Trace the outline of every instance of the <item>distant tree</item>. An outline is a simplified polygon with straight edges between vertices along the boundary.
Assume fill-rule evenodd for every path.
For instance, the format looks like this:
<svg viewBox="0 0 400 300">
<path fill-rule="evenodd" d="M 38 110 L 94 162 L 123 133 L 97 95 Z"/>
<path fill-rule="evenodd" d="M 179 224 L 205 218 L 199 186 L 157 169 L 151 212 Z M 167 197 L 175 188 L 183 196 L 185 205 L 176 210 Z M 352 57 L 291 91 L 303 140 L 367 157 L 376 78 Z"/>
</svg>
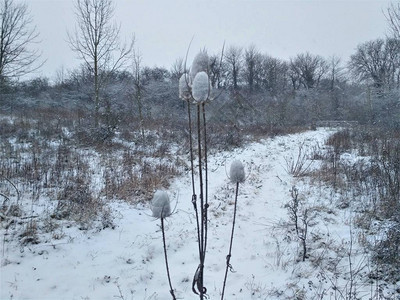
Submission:
<svg viewBox="0 0 400 300">
<path fill-rule="evenodd" d="M 226 77 L 228 81 L 233 88 L 234 89 L 238 89 L 239 83 L 239 76 L 241 71 L 242 65 L 242 52 L 243 52 L 241 47 L 230 46 L 227 50 L 225 55 L 224 56 L 224 63 L 225 67 Z"/>
<path fill-rule="evenodd" d="M 143 101 L 142 101 L 145 90 L 145 86 L 142 74 L 142 58 L 141 54 L 137 51 L 134 51 L 133 60 L 133 88 L 134 88 L 132 96 L 135 102 L 137 103 L 140 123 L 140 127 L 142 139 L 144 139 L 144 130 L 143 107 Z"/>
<path fill-rule="evenodd" d="M 291 59 L 290 64 L 290 72 L 293 85 L 295 89 L 301 86 L 307 89 L 313 88 L 318 86 L 322 78 L 328 71 L 328 66 L 325 60 L 321 56 L 317 55 L 313 55 L 307 52 L 306 53 L 298 54 L 295 58 Z"/>
<path fill-rule="evenodd" d="M 334 119 L 340 119 L 340 110 L 339 112 L 340 104 L 340 99 L 342 93 L 339 88 L 345 80 L 345 70 L 343 66 L 340 58 L 336 56 L 332 56 L 328 61 L 328 66 L 329 68 L 327 76 L 329 96 L 331 101 L 331 108 L 332 114 L 331 114 Z"/>
<path fill-rule="evenodd" d="M 262 62 L 262 56 L 259 51 L 258 51 L 254 45 L 251 45 L 250 47 L 245 50 L 243 64 L 243 76 L 246 83 L 250 91 L 253 91 L 255 84 L 256 84 Z"/>
<path fill-rule="evenodd" d="M 122 45 L 119 41 L 120 27 L 111 21 L 114 13 L 114 7 L 111 0 L 76 0 L 76 7 L 77 25 L 74 34 L 68 34 L 71 49 L 83 60 L 85 66 L 93 76 L 94 95 L 93 95 L 95 107 L 95 124 L 98 125 L 99 117 L 101 89 L 104 87 L 109 75 L 120 68 L 126 65 L 132 52 L 134 40 L 133 37 L 130 43 Z"/>
<path fill-rule="evenodd" d="M 220 52 L 220 54 L 214 54 L 209 56 L 209 67 L 208 72 L 211 85 L 213 87 L 217 89 L 221 88 L 223 80 L 224 67 L 223 63 L 225 46 L 225 41 Z"/>
<path fill-rule="evenodd" d="M 264 55 L 262 59 L 262 64 L 260 72 L 262 74 L 259 76 L 261 81 L 260 85 L 266 90 L 268 91 L 274 96 L 286 90 L 288 78 L 288 65 L 286 62 L 268 55 Z"/>
<path fill-rule="evenodd" d="M 47 78 L 43 77 L 38 77 L 28 81 L 24 81 L 21 85 L 23 91 L 28 95 L 32 97 L 36 97 L 41 94 L 40 93 L 45 91 L 49 89 L 50 85 L 49 86 L 49 81 Z"/>
<path fill-rule="evenodd" d="M 0 0 L 0 21 L 1 25 L 0 30 L 0 82 L 25 75 L 38 69 L 44 63 L 39 61 L 40 55 L 39 51 L 31 48 L 32 44 L 38 43 L 38 34 L 35 27 L 32 25 L 33 21 L 29 13 L 27 5 L 22 3 L 17 3 L 12 0 Z"/>
<path fill-rule="evenodd" d="M 159 82 L 168 80 L 170 77 L 170 73 L 167 69 L 163 67 L 159 67 L 155 66 L 156 67 L 144 67 L 142 71 L 143 80 L 144 80 L 146 84 L 147 84 L 152 81 L 157 81 Z"/>
<path fill-rule="evenodd" d="M 290 61 L 289 66 L 288 72 L 288 76 L 290 80 L 293 90 L 297 90 L 300 88 L 301 84 L 301 77 L 298 71 L 292 65 L 292 61 Z"/>
<path fill-rule="evenodd" d="M 55 85 L 59 87 L 65 85 L 65 84 L 67 80 L 67 72 L 64 66 L 60 66 L 56 71 L 55 78 Z"/>
<path fill-rule="evenodd" d="M 327 76 L 329 80 L 330 84 L 330 89 L 333 90 L 337 84 L 343 81 L 345 77 L 345 70 L 342 64 L 341 59 L 341 58 L 334 55 L 334 56 L 330 57 L 330 58 L 327 63 L 328 63 L 328 69 Z"/>
<path fill-rule="evenodd" d="M 180 58 L 176 59 L 173 64 L 170 71 L 170 76 L 171 80 L 178 81 L 182 74 L 185 73 L 184 66 L 184 60 L 181 56 Z"/>
<path fill-rule="evenodd" d="M 222 66 L 221 57 L 222 56 L 214 54 L 216 55 L 210 55 L 209 58 L 209 74 L 210 78 L 211 86 L 215 88 L 220 88 L 222 83 L 222 72 L 223 74 Z"/>
<path fill-rule="evenodd" d="M 388 38 L 386 40 L 382 39 L 378 39 L 366 42 L 358 46 L 355 54 L 352 55 L 349 62 L 349 68 L 352 73 L 359 81 L 364 82 L 371 83 L 373 88 L 382 93 L 384 89 L 390 89 L 400 84 L 400 40 L 396 39 Z"/>
</svg>

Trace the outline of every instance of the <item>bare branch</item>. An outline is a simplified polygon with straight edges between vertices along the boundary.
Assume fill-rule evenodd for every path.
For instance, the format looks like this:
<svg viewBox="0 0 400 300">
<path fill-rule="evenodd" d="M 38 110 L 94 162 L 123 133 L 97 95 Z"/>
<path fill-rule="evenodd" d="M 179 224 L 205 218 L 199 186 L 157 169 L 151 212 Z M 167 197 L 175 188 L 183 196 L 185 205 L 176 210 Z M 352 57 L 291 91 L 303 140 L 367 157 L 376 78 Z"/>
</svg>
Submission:
<svg viewBox="0 0 400 300">
<path fill-rule="evenodd" d="M 384 14 L 389 24 L 389 28 L 392 36 L 393 37 L 397 39 L 400 39 L 400 3 L 391 3 Z"/>
<path fill-rule="evenodd" d="M 37 61 L 39 60 L 41 53 L 36 49 L 30 49 L 31 45 L 39 42 L 36 27 L 32 26 L 33 21 L 29 14 L 26 4 L 14 3 L 14 0 L 0 0 L 0 21 L 1 25 L 0 30 L 0 80 L 3 80 L 7 78 L 16 78 L 33 72 L 40 68 L 45 63 Z"/>
</svg>

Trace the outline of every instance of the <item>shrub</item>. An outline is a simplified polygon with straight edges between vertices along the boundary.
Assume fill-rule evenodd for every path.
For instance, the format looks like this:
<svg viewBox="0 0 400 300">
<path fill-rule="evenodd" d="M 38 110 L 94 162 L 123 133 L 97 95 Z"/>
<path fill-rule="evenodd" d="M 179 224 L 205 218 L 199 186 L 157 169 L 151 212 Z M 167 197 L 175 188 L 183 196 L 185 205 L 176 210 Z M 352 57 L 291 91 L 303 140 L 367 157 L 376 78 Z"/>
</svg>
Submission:
<svg viewBox="0 0 400 300">
<path fill-rule="evenodd" d="M 339 131 L 330 136 L 326 142 L 326 145 L 330 145 L 334 148 L 334 152 L 335 154 L 339 154 L 347 151 L 351 149 L 352 145 L 351 144 L 351 137 L 350 132 L 348 129 L 344 129 L 346 130 Z"/>
</svg>

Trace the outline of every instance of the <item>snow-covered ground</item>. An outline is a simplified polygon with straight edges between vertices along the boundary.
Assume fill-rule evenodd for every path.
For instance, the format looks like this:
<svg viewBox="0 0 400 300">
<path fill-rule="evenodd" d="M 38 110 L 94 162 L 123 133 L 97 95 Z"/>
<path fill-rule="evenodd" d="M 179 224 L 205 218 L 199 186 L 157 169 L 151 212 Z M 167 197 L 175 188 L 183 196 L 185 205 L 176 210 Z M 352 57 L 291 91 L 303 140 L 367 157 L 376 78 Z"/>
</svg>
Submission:
<svg viewBox="0 0 400 300">
<path fill-rule="evenodd" d="M 350 228 L 348 220 L 351 216 L 344 211 L 331 211 L 330 204 L 334 195 L 324 186 L 310 187 L 305 180 L 292 177 L 287 171 L 287 161 L 296 157 L 300 144 L 307 150 L 317 145 L 322 146 L 325 139 L 334 132 L 323 128 L 314 131 L 262 140 L 248 145 L 244 148 L 209 156 L 209 192 L 210 210 L 209 237 L 205 271 L 205 283 L 209 299 L 219 299 L 228 251 L 234 200 L 234 185 L 230 183 L 226 175 L 233 160 L 239 159 L 246 165 L 247 181 L 239 186 L 238 211 L 231 261 L 234 272 L 229 273 L 225 299 L 282 299 L 306 293 L 310 299 L 318 294 L 332 295 L 332 280 L 336 280 L 338 286 L 344 286 L 347 281 L 331 277 L 328 272 L 321 271 L 316 256 L 317 251 L 321 251 L 321 258 L 334 247 L 316 248 L 316 244 L 336 243 L 337 247 L 343 247 L 344 256 L 349 252 Z M 0 299 L 171 299 L 165 268 L 160 227 L 160 221 L 153 218 L 148 207 L 130 205 L 124 202 L 109 203 L 114 217 L 115 229 L 94 230 L 82 231 L 74 227 L 57 228 L 59 240 L 42 239 L 40 244 L 22 247 L 12 243 L 2 244 L 1 285 Z M 198 265 L 195 218 L 191 200 L 191 177 L 187 174 L 174 180 L 167 191 L 174 204 L 177 200 L 175 213 L 166 220 L 166 233 L 172 283 L 178 299 L 197 299 L 191 290 L 192 279 Z M 287 210 L 284 206 L 291 198 L 290 190 L 295 184 L 304 202 L 310 206 L 321 207 L 318 220 L 310 226 L 309 235 L 312 257 L 302 263 L 300 253 L 302 249 L 288 222 Z M 343 267 L 344 263 L 338 258 L 336 268 Z"/>
</svg>

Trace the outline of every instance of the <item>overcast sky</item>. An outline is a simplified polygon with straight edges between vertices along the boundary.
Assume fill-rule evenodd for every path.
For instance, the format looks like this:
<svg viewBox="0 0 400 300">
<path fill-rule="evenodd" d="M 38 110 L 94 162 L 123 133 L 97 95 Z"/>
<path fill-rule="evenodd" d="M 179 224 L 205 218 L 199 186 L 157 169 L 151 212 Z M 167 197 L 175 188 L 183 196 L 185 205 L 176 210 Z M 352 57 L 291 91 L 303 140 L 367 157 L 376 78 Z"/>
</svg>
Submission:
<svg viewBox="0 0 400 300">
<path fill-rule="evenodd" d="M 285 60 L 299 53 L 307 51 L 327 57 L 334 55 L 341 56 L 345 62 L 360 43 L 385 36 L 387 32 L 387 25 L 383 12 L 391 1 L 377 0 L 294 0 L 290 1 L 244 0 L 115 0 L 116 7 L 115 16 L 116 22 L 121 24 L 121 38 L 128 38 L 134 33 L 136 39 L 135 48 L 139 49 L 142 54 L 144 64 L 150 66 L 165 66 L 168 70 L 178 57 L 184 57 L 190 40 L 194 37 L 189 57 L 189 61 L 200 48 L 206 47 L 210 53 L 219 53 L 225 40 L 227 46 L 232 45 L 246 47 L 253 44 L 262 52 Z M 79 62 L 67 43 L 67 31 L 73 32 L 75 23 L 74 0 L 16 0 L 28 4 L 34 21 L 40 34 L 41 43 L 37 45 L 43 53 L 43 58 L 47 60 L 39 74 L 53 79 L 57 70 L 63 68 L 68 70 L 77 66 Z"/>
</svg>

